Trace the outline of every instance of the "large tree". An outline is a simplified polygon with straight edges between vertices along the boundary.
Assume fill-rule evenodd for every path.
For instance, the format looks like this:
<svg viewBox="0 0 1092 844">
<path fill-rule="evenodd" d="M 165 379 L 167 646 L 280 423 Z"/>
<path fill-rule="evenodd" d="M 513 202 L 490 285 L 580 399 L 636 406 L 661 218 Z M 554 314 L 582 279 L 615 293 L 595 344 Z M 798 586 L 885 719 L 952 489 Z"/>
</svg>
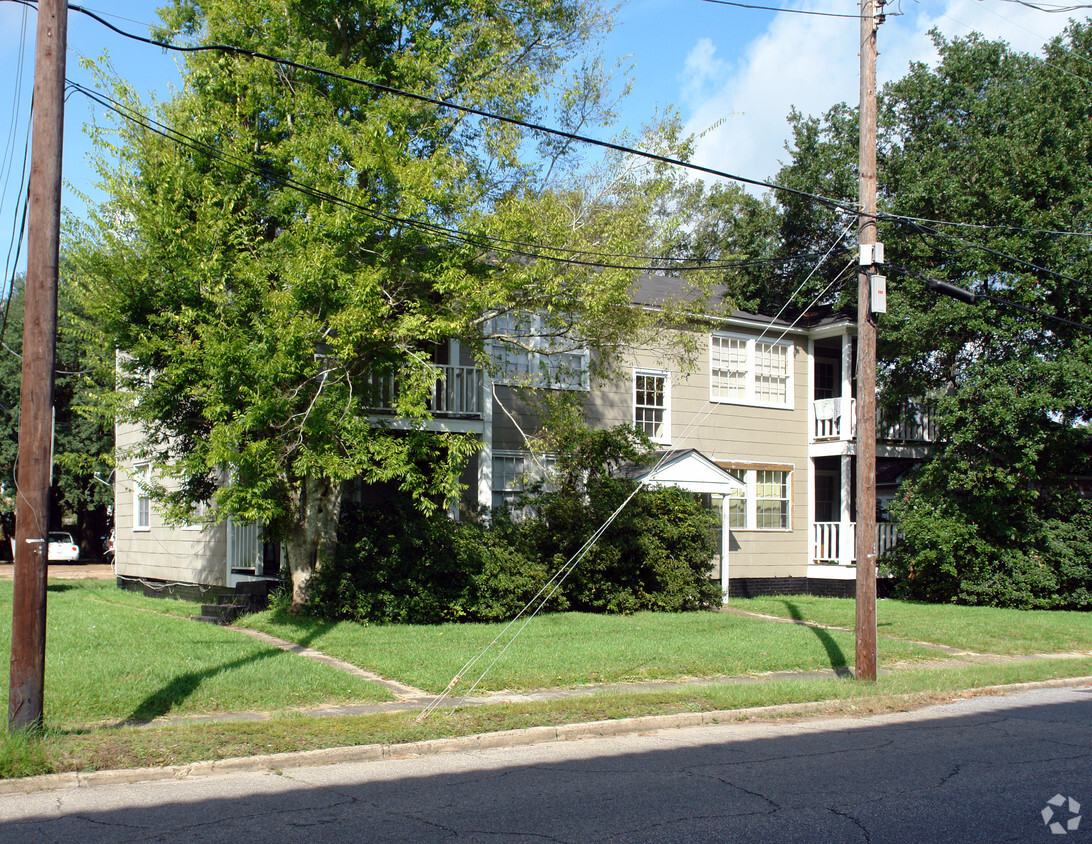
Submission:
<svg viewBox="0 0 1092 844">
<path fill-rule="evenodd" d="M 84 556 L 98 556 L 103 550 L 103 539 L 109 531 L 113 494 L 109 481 L 113 466 L 114 432 L 112 423 L 94 411 L 96 397 L 113 386 L 112 373 L 101 365 L 107 358 L 112 361 L 112 352 L 106 352 L 97 333 L 88 331 L 83 314 L 76 308 L 67 279 L 63 278 L 58 297 L 59 312 L 54 395 L 54 462 L 48 530 L 74 523 Z M 14 533 L 15 494 L 12 486 L 18 454 L 19 413 L 24 300 L 23 277 L 16 277 L 9 300 L 0 303 L 0 477 L 9 479 L 0 484 L 0 518 L 4 524 L 0 541 L 6 546 Z M 0 554 L 7 559 L 11 549 L 4 547 Z"/>
<path fill-rule="evenodd" d="M 880 93 L 878 134 L 879 238 L 886 246 L 889 312 L 878 317 L 878 378 L 889 410 L 906 398 L 938 398 L 942 439 L 919 476 L 905 487 L 894 511 L 906 529 L 899 565 L 916 594 L 1025 605 L 1087 601 L 1092 560 L 1060 551 L 1092 543 L 1089 513 L 1080 498 L 1081 475 L 1092 475 L 1092 449 L 1087 426 L 1092 419 L 1092 334 L 1072 323 L 1092 324 L 1092 252 L 1092 112 L 1087 69 L 1092 61 L 1092 24 L 1075 23 L 1036 57 L 975 35 L 950 41 L 934 35 L 940 59 L 934 64 L 916 64 Z M 760 201 L 736 195 L 733 201 L 752 210 L 712 241 L 714 256 L 740 257 L 739 244 L 751 244 L 742 257 L 781 258 L 773 270 L 744 268 L 724 275 L 739 299 L 798 314 L 831 284 L 821 303 L 838 306 L 856 302 L 853 209 L 857 199 L 857 109 L 842 102 L 820 117 L 791 114 L 790 159 L 772 181 L 785 188 Z M 926 286 L 929 279 L 944 281 L 983 296 L 974 305 L 940 296 Z M 723 198 L 713 192 L 694 232 L 715 232 Z M 848 230 L 848 234 L 827 262 L 817 260 Z"/>
<path fill-rule="evenodd" d="M 153 460 L 164 482 L 157 492 L 171 517 L 186 519 L 196 501 L 214 500 L 210 518 L 260 520 L 271 537 L 284 540 L 297 604 L 307 579 L 334 539 L 344 481 L 395 482 L 426 510 L 458 497 L 458 470 L 478 445 L 466 437 L 413 427 L 396 433 L 366 421 L 375 377 L 395 376 L 397 415 L 421 422 L 428 417 L 427 397 L 438 376 L 428 349 L 453 337 L 476 351 L 484 364 L 492 327 L 519 322 L 496 319 L 510 312 L 534 313 L 554 348 L 590 344 L 603 364 L 648 318 L 628 304 L 632 272 L 586 266 L 608 256 L 643 253 L 652 237 L 649 209 L 667 175 L 618 158 L 581 168 L 573 144 L 533 135 L 517 126 L 360 84 L 358 80 L 517 119 L 550 120 L 582 130 L 610 117 L 609 72 L 581 55 L 610 19 L 592 0 L 328 2 L 324 0 L 177 0 L 163 11 L 161 37 L 191 46 L 226 45 L 292 60 L 291 66 L 218 49 L 187 53 L 182 87 L 155 112 L 161 126 L 121 119 L 113 146 L 121 164 L 101 168 L 112 199 L 74 236 L 71 253 L 96 321 L 118 348 L 122 391 L 116 412 L 143 427 L 146 439 L 135 457 Z M 669 124 L 646 141 L 670 152 L 677 142 Z M 119 83 L 117 97 L 139 114 L 141 104 Z M 530 341 L 518 332 L 495 338 L 516 345 Z"/>
</svg>

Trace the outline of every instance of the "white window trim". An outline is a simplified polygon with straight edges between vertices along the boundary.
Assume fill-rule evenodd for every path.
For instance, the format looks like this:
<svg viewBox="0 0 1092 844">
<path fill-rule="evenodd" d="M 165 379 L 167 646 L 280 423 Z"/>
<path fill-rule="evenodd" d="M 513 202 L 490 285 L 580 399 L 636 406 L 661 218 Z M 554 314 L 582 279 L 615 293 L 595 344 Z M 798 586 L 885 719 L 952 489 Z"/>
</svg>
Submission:
<svg viewBox="0 0 1092 844">
<path fill-rule="evenodd" d="M 709 376 L 709 389 L 710 401 L 715 403 L 765 407 L 790 410 L 794 409 L 794 394 L 795 344 L 791 341 L 761 339 L 762 344 L 786 349 L 787 363 L 786 402 L 761 401 L 756 395 L 756 346 L 759 338 L 741 334 L 717 331 L 711 333 L 708 344 Z M 735 340 L 745 343 L 746 351 L 745 394 L 742 398 L 729 397 L 718 395 L 715 387 L 713 373 L 713 360 L 715 339 Z"/>
<path fill-rule="evenodd" d="M 152 501 L 145 488 L 151 471 L 151 463 L 139 463 L 134 465 L 133 474 L 133 514 L 132 531 L 137 532 L 147 532 L 151 530 Z M 141 524 L 141 498 L 146 498 L 148 505 L 148 517 L 147 524 Z"/>
<path fill-rule="evenodd" d="M 637 420 L 637 380 L 639 376 L 663 377 L 664 381 L 663 392 L 663 409 L 664 413 L 662 427 L 663 435 L 659 437 L 650 436 L 651 441 L 658 444 L 669 445 L 671 441 L 671 379 L 669 371 L 640 368 L 635 368 L 632 375 L 631 386 L 631 403 L 632 407 L 631 416 L 633 424 L 640 430 L 644 430 L 643 425 Z"/>
<path fill-rule="evenodd" d="M 550 351 L 552 338 L 542 336 L 543 321 L 541 315 L 506 314 L 503 318 L 516 320 L 527 317 L 530 334 L 526 339 L 532 350 L 521 349 L 498 339 L 490 340 L 492 360 L 501 364 L 501 369 L 493 379 L 495 383 L 512 386 L 542 387 L 552 389 L 590 391 L 589 371 L 590 353 L 587 348 L 579 348 Z M 575 383 L 571 373 L 566 382 L 552 383 L 546 379 L 551 371 L 548 360 L 555 355 L 570 355 L 579 360 L 579 383 Z M 505 364 L 514 357 L 526 357 L 528 374 L 526 379 L 504 372 Z"/>
<path fill-rule="evenodd" d="M 492 500 L 491 507 L 499 507 L 498 496 L 504 501 L 517 498 L 530 485 L 542 480 L 547 480 L 554 469 L 556 462 L 556 456 L 552 454 L 536 454 L 529 451 L 494 449 L 490 458 L 493 463 Z M 515 459 L 520 461 L 522 482 L 510 486 L 500 483 L 504 473 L 498 472 L 496 464 L 498 459 L 510 460 Z"/>
<path fill-rule="evenodd" d="M 743 469 L 734 473 L 743 480 L 746 489 L 744 501 L 745 505 L 745 527 L 731 527 L 732 531 L 751 531 L 765 533 L 788 533 L 793 531 L 793 471 L 780 468 L 761 469 Z M 773 527 L 758 527 L 757 487 L 758 485 L 757 476 L 760 471 L 780 472 L 784 477 L 786 492 L 786 525 Z"/>
<path fill-rule="evenodd" d="M 191 519 L 193 520 L 182 525 L 182 530 L 191 531 L 202 531 L 205 526 L 205 518 L 210 506 L 208 501 L 202 501 L 196 503 L 191 511 Z"/>
</svg>

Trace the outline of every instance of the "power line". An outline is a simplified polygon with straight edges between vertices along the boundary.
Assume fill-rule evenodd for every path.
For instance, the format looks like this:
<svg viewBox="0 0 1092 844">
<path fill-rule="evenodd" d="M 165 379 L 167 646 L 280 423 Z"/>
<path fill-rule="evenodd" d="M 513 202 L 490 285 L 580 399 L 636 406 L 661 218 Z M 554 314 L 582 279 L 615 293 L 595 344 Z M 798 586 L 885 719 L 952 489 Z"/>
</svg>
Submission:
<svg viewBox="0 0 1092 844">
<path fill-rule="evenodd" d="M 1001 224 L 986 224 L 951 221 L 919 217 L 888 212 L 880 215 L 880 219 L 897 222 L 902 221 L 940 225 L 989 231 L 1005 231 L 1015 233 L 1040 234 L 1056 236 L 1067 236 L 1092 238 L 1092 231 L 1079 232 L 1081 231 L 1045 229 Z"/>
<path fill-rule="evenodd" d="M 1084 4 L 1061 6 L 1054 4 L 1037 3 L 1029 2 L 1029 0 L 1000 0 L 1003 2 L 1007 2 L 1026 7 L 1041 12 L 1053 14 L 1067 14 L 1081 10 L 1092 9 L 1092 5 Z"/>
<path fill-rule="evenodd" d="M 702 0 L 706 2 L 752 10 L 770 11 L 779 13 L 796 14 L 812 16 L 840 18 L 859 20 L 860 14 L 847 14 L 816 11 L 740 3 L 729 0 Z M 904 13 L 896 13 L 887 16 L 900 16 Z"/>
<path fill-rule="evenodd" d="M 124 105 L 101 93 L 69 80 L 69 87 L 131 122 L 183 146 L 234 165 L 251 173 L 311 197 L 363 212 L 374 219 L 394 225 L 402 225 L 469 245 L 513 256 L 595 268 L 653 272 L 669 269 L 678 272 L 743 268 L 768 265 L 816 257 L 811 253 L 780 257 L 726 262 L 693 263 L 691 258 L 675 258 L 664 256 L 645 256 L 613 255 L 606 253 L 524 242 L 465 232 L 425 221 L 405 218 L 379 211 L 312 187 L 290 177 L 278 175 L 268 170 L 255 168 L 248 162 L 234 157 Z M 648 260 L 659 263 L 645 265 L 637 265 L 585 260 L 564 255 L 621 259 Z M 558 256 L 529 250 L 564 253 Z"/>
<path fill-rule="evenodd" d="M 294 69 L 366 87 L 375 91 L 414 100 L 438 107 L 445 108 L 597 147 L 754 186 L 791 193 L 842 211 L 856 212 L 855 206 L 797 189 L 738 175 L 669 157 L 503 115 L 367 80 L 277 57 L 261 52 L 224 44 L 180 46 L 127 32 L 117 27 L 85 8 L 70 3 L 68 8 L 86 15 L 124 37 L 164 49 L 183 53 L 222 52 L 258 59 Z"/>
<path fill-rule="evenodd" d="M 909 222 L 908 224 L 922 235 L 929 235 L 965 244 L 967 250 L 976 250 L 1000 259 L 1012 262 L 1035 272 L 1048 275 L 1077 284 L 1082 284 L 1079 280 L 1072 277 L 998 250 L 972 242 L 958 236 L 941 232 L 935 229 L 915 223 Z M 882 215 L 877 215 L 877 219 L 882 219 Z"/>
<path fill-rule="evenodd" d="M 1071 320 L 1025 305 L 1007 300 L 985 293 L 977 293 L 950 283 L 919 276 L 903 267 L 896 267 L 907 275 L 920 281 L 929 289 L 933 291 L 972 305 L 977 304 L 978 300 L 985 299 L 997 304 L 1025 311 L 1037 316 L 1092 333 L 1092 325 L 1086 324 Z"/>
<path fill-rule="evenodd" d="M 115 26 L 84 7 L 70 3 L 69 8 L 84 14 L 122 36 L 147 44 L 183 53 L 211 51 L 224 52 L 262 60 L 362 86 L 381 92 L 451 109 L 614 151 L 743 183 L 797 195 L 840 211 L 857 212 L 856 204 L 841 201 L 797 189 L 736 175 L 672 158 L 489 112 L 479 109 L 403 90 L 242 48 L 219 44 L 183 47 L 130 33 Z M 1031 269 L 1071 281 L 1075 279 L 1001 252 L 935 231 L 936 236 L 957 239 L 971 247 L 1019 264 Z M 500 250 L 519 257 L 540 257 L 577 265 L 600 266 L 594 262 L 583 262 L 573 259 L 560 259 L 524 253 L 517 250 Z M 432 224 L 400 219 L 386 214 L 387 221 L 439 230 Z M 663 267 L 637 267 L 621 265 L 602 265 L 603 268 L 657 271 Z M 465 234 L 446 229 L 447 235 L 473 245 L 479 245 Z M 681 270 L 705 269 L 710 267 L 677 267 Z M 331 195 L 328 200 L 343 203 L 347 202 Z M 348 203 L 368 213 L 380 213 Z"/>
</svg>

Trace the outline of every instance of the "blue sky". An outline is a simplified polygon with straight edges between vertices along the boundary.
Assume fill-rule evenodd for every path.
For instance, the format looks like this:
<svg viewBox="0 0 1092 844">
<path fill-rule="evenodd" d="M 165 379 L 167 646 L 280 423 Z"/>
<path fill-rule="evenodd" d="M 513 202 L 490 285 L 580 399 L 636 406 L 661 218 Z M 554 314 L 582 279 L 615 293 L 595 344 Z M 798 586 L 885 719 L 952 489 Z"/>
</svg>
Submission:
<svg viewBox="0 0 1092 844">
<path fill-rule="evenodd" d="M 616 29 L 601 40 L 604 55 L 633 66 L 634 89 L 621 111 L 621 123 L 636 131 L 662 107 L 677 107 L 688 129 L 700 136 L 694 162 L 751 178 L 768 179 L 786 158 L 787 114 L 792 106 L 807 114 L 819 114 L 837 102 L 858 99 L 858 22 L 853 19 L 749 10 L 698 0 L 633 0 L 619 10 Z M 879 82 L 903 76 L 911 61 L 933 62 L 935 54 L 927 34 L 935 26 L 949 39 L 977 31 L 991 38 L 1002 38 L 1018 49 L 1035 52 L 1066 25 L 1066 16 L 1039 12 L 1006 0 L 903 0 L 886 8 L 890 15 L 879 33 Z M 36 13 L 15 2 L 0 2 L 0 78 L 12 82 L 0 97 L 0 261 L 4 260 L 16 222 L 13 218 L 30 102 Z M 78 64 L 83 57 L 97 58 L 108 52 L 117 71 L 143 95 L 167 96 L 178 75 L 175 55 L 122 38 L 83 15 L 70 13 L 68 77 L 93 86 L 91 75 Z M 85 161 L 91 147 L 82 127 L 96 117 L 78 93 L 67 101 L 64 144 L 65 208 L 80 216 L 84 209 L 78 192 L 96 197 L 93 174 Z M 121 28 L 145 35 L 164 0 L 90 0 L 89 8 Z M 770 3 L 799 9 L 855 14 L 858 5 L 847 0 L 785 0 Z M 21 85 L 16 85 L 21 57 L 23 70 Z M 27 29 L 25 39 L 20 38 L 25 13 Z"/>
</svg>

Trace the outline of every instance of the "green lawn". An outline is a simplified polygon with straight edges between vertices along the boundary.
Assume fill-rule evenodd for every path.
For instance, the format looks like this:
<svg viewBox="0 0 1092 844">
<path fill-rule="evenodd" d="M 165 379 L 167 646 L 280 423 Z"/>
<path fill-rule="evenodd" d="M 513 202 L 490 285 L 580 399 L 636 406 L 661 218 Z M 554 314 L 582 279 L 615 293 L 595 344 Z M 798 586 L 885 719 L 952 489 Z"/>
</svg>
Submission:
<svg viewBox="0 0 1092 844">
<path fill-rule="evenodd" d="M 370 702 L 390 699 L 380 687 L 310 660 L 264 645 L 230 630 L 189 620 L 186 616 L 199 610 L 194 604 L 154 599 L 119 591 L 113 583 L 97 581 L 51 581 L 47 597 L 45 718 L 48 725 L 58 727 L 107 721 L 146 720 L 166 715 L 291 708 L 337 702 Z M 12 583 L 0 583 L 0 651 L 10 655 Z M 0 704 L 7 713 L 8 682 L 0 690 Z"/>
<path fill-rule="evenodd" d="M 886 599 L 877 601 L 877 630 L 880 637 L 932 642 L 978 653 L 1008 654 L 1092 652 L 1092 613 L 1004 609 L 921 603 Z M 807 595 L 731 600 L 730 605 L 737 609 L 789 618 L 796 618 L 853 629 L 855 622 L 855 602 L 851 599 L 821 598 Z"/>
<path fill-rule="evenodd" d="M 1014 653 L 1092 651 L 1092 616 L 1076 613 L 1030 613 L 880 601 L 880 669 L 895 669 L 872 684 L 843 679 L 780 679 L 757 682 L 595 693 L 574 698 L 444 709 L 420 723 L 413 712 L 322 719 L 298 710 L 326 703 L 367 702 L 389 699 L 382 689 L 307 659 L 265 646 L 235 631 L 189 621 L 197 606 L 118 591 L 111 582 L 51 582 L 47 641 L 46 730 L 38 736 L 13 735 L 0 738 L 0 778 L 50 772 L 182 763 L 205 759 L 367 743 L 393 743 L 530 726 L 822 700 L 826 711 L 854 713 L 888 711 L 951 698 L 964 690 L 993 684 L 1090 675 L 1092 657 L 1019 660 L 997 665 L 924 666 L 920 663 L 941 653 L 900 639 L 926 640 L 982 652 Z M 619 617 L 567 614 L 540 616 L 500 655 L 505 639 L 464 674 L 458 695 L 496 658 L 481 690 L 571 687 L 592 683 L 756 675 L 764 672 L 842 667 L 853 659 L 853 634 L 707 612 Z M 261 613 L 242 622 L 434 692 L 444 689 L 453 675 L 504 631 L 504 625 L 365 626 Z M 731 602 L 733 607 L 849 627 L 853 625 L 853 602 L 802 597 Z M 122 726 L 126 721 L 224 711 L 272 712 L 273 720 L 159 724 L 149 730 Z M 11 584 L 0 583 L 0 619 L 11 618 Z M 10 653 L 10 626 L 0 622 L 0 651 Z M 0 700 L 6 712 L 6 682 Z"/>
<path fill-rule="evenodd" d="M 244 618 L 239 623 L 300 643 L 431 692 L 441 692 L 460 670 L 464 681 L 455 691 L 464 691 L 497 659 L 478 689 L 482 691 L 525 690 L 632 681 L 751 675 L 774 671 L 795 671 L 840 668 L 852 663 L 855 648 L 853 634 L 765 622 L 717 612 L 655 613 L 616 616 L 570 613 L 537 616 L 501 654 L 516 625 L 470 669 L 461 672 L 466 662 L 478 656 L 505 628 L 499 624 L 389 625 L 360 625 L 347 622 L 333 623 L 266 612 Z M 882 641 L 879 656 L 882 663 L 933 658 L 937 651 L 904 642 Z"/>
</svg>

